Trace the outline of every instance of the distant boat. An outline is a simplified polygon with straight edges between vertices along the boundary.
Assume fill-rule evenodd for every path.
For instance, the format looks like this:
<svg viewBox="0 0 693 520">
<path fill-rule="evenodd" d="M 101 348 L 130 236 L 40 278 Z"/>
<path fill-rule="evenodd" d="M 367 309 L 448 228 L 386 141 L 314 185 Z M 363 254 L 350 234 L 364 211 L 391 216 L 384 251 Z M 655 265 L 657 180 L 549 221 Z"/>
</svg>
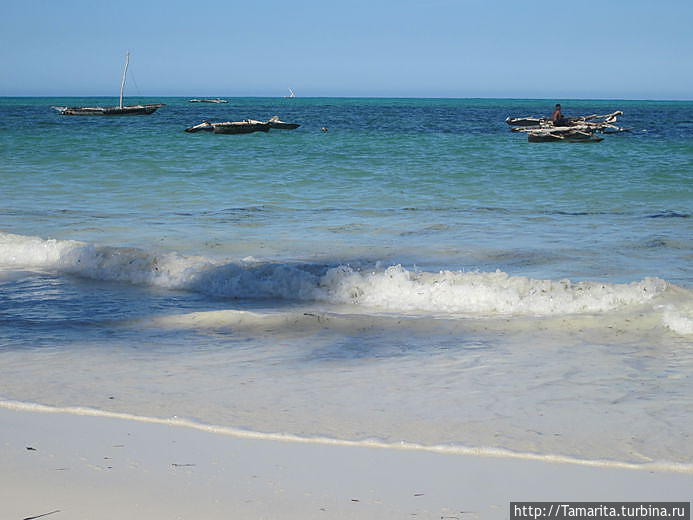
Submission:
<svg viewBox="0 0 693 520">
<path fill-rule="evenodd" d="M 268 125 L 269 123 L 270 128 L 277 129 L 294 129 L 298 128 L 301 124 L 292 123 L 288 123 L 280 120 L 278 116 L 274 116 L 267 121 Z"/>
<path fill-rule="evenodd" d="M 270 125 L 266 122 L 251 120 L 244 120 L 244 121 L 211 123 L 207 121 L 204 122 L 185 129 L 185 132 L 192 133 L 203 131 L 210 131 L 216 134 L 246 134 L 260 131 L 267 132 L 270 130 Z"/>
<path fill-rule="evenodd" d="M 289 88 L 290 95 L 285 97 L 290 98 L 294 98 L 297 96 L 291 88 Z"/>
<path fill-rule="evenodd" d="M 143 104 L 123 106 L 123 94 L 125 85 L 130 53 L 126 53 L 126 60 L 121 83 L 119 105 L 110 107 L 102 107 L 98 106 L 92 107 L 79 107 L 57 106 L 52 107 L 62 115 L 81 116 L 102 116 L 125 115 L 147 115 L 154 112 L 165 104 Z"/>
<path fill-rule="evenodd" d="M 194 102 L 205 103 L 228 103 L 228 101 L 224 99 L 218 98 L 203 98 L 201 99 L 193 99 L 187 100 L 192 103 Z"/>
</svg>

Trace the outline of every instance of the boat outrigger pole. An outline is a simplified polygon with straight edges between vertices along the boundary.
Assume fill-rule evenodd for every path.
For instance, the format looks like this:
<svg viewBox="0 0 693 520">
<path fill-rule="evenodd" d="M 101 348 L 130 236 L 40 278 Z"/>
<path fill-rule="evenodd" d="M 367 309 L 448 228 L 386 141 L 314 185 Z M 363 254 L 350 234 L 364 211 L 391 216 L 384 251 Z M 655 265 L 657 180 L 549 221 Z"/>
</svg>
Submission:
<svg viewBox="0 0 693 520">
<path fill-rule="evenodd" d="M 120 93 L 120 97 L 119 106 L 121 110 L 123 107 L 123 95 L 126 78 L 127 68 L 128 70 L 129 59 L 130 53 L 126 51 L 126 59 L 125 66 L 122 77 Z"/>
</svg>

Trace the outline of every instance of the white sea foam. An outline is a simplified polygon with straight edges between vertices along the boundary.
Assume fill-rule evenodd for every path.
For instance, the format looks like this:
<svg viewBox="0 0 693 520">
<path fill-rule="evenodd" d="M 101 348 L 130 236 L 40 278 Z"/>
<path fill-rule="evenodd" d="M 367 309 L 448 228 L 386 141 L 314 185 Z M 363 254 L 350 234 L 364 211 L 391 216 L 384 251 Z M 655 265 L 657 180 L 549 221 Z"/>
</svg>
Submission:
<svg viewBox="0 0 693 520">
<path fill-rule="evenodd" d="M 674 332 L 681 335 L 693 335 L 693 304 L 689 303 L 676 306 L 670 304 L 663 306 L 662 318 L 665 325 Z"/>
<path fill-rule="evenodd" d="M 0 265 L 51 269 L 99 280 L 110 280 L 182 290 L 188 290 L 221 297 L 251 299 L 284 299 L 358 305 L 393 312 L 426 312 L 466 314 L 476 316 L 553 316 L 567 314 L 600 313 L 659 302 L 672 286 L 660 278 L 648 278 L 628 284 L 617 284 L 585 281 L 573 283 L 569 280 L 542 280 L 521 276 L 511 276 L 504 272 L 463 272 L 457 271 L 423 272 L 407 269 L 399 265 L 367 271 L 358 270 L 345 265 L 334 267 L 295 263 L 263 263 L 250 259 L 227 263 L 202 257 L 183 256 L 175 253 L 162 254 L 135 248 L 102 247 L 92 244 L 68 240 L 57 240 L 0 233 Z M 680 310 L 693 301 L 690 291 L 677 288 L 677 301 L 667 308 L 665 323 L 676 332 L 687 333 L 691 326 L 690 315 Z"/>
<path fill-rule="evenodd" d="M 667 282 L 657 278 L 647 278 L 639 282 L 628 284 L 612 284 L 592 282 L 573 283 L 568 280 L 538 280 L 522 276 L 512 276 L 500 271 L 490 273 L 445 271 L 434 273 L 410 271 L 398 265 L 390 267 L 382 272 L 361 273 L 345 267 L 330 270 L 321 281 L 321 286 L 329 299 L 339 302 L 349 301 L 375 307 L 408 311 L 420 310 L 455 313 L 477 313 L 487 315 L 544 315 L 603 312 L 626 306 L 646 303 L 667 289 Z"/>
</svg>

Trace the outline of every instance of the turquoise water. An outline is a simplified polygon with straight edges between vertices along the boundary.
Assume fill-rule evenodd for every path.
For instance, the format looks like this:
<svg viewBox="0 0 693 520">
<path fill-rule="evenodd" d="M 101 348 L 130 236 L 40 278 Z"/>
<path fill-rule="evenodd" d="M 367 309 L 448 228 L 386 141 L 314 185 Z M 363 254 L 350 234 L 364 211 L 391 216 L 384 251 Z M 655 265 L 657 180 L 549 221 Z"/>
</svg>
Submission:
<svg viewBox="0 0 693 520">
<path fill-rule="evenodd" d="M 619 123 L 631 132 L 606 136 L 602 143 L 528 143 L 523 135 L 510 132 L 505 117 L 548 114 L 555 101 L 527 100 L 239 98 L 222 105 L 191 103 L 182 98 L 136 100 L 167 103 L 152 116 L 114 118 L 60 117 L 50 105 L 112 104 L 108 99 L 2 98 L 0 140 L 2 195 L 0 202 L 0 397 L 7 400 L 163 417 L 171 416 L 268 433 L 467 447 L 630 463 L 693 463 L 689 433 L 693 426 L 693 270 L 693 102 L 559 100 L 568 116 L 624 110 Z M 267 119 L 274 115 L 302 125 L 298 130 L 241 135 L 187 134 L 182 129 L 205 120 Z"/>
</svg>

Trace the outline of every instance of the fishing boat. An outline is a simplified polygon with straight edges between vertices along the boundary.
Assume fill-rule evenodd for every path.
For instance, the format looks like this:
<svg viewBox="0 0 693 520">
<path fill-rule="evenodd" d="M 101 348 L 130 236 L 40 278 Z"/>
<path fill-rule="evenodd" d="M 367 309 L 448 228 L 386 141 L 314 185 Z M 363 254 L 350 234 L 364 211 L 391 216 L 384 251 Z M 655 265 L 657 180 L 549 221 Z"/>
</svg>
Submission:
<svg viewBox="0 0 693 520">
<path fill-rule="evenodd" d="M 185 129 L 185 132 L 192 133 L 203 131 L 212 132 L 216 134 L 246 134 L 260 131 L 267 132 L 271 129 L 268 123 L 254 120 L 232 121 L 211 123 L 207 121 Z"/>
<path fill-rule="evenodd" d="M 275 129 L 290 129 L 289 130 L 298 128 L 301 124 L 291 123 L 285 122 L 280 120 L 279 116 L 274 116 L 267 121 L 268 125 L 269 123 L 270 128 Z"/>
<path fill-rule="evenodd" d="M 218 98 L 203 98 L 201 99 L 192 99 L 188 100 L 189 102 L 194 103 L 228 103 L 228 101 L 224 99 Z"/>
<path fill-rule="evenodd" d="M 126 60 L 121 82 L 119 106 L 103 107 L 98 106 L 90 107 L 79 107 L 57 106 L 52 107 L 62 115 L 79 116 L 105 116 L 128 115 L 150 115 L 165 104 L 151 104 L 123 105 L 123 96 L 129 62 L 129 51 L 126 55 Z"/>
<path fill-rule="evenodd" d="M 615 125 L 618 116 L 623 115 L 623 111 L 616 111 L 611 113 L 602 115 L 597 114 L 567 118 L 562 119 L 559 123 L 554 123 L 546 118 L 537 125 L 521 124 L 537 118 L 524 118 L 506 119 L 507 123 L 517 125 L 510 129 L 514 132 L 527 133 L 528 142 L 553 142 L 594 143 L 603 141 L 602 137 L 595 135 L 597 133 L 618 133 L 628 131 Z"/>
</svg>

